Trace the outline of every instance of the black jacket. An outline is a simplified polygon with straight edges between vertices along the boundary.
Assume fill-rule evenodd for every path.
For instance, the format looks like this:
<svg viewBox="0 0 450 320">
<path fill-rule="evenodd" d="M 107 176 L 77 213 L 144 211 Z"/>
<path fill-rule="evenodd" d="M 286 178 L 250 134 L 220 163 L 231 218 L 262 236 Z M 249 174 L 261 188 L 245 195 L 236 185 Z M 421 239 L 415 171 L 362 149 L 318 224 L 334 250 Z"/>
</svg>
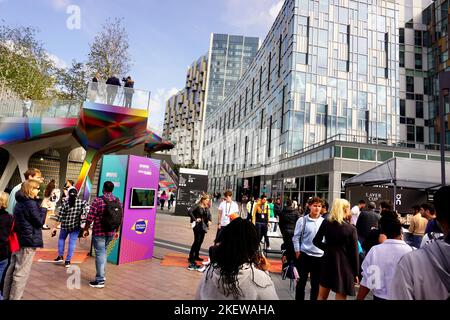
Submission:
<svg viewBox="0 0 450 320">
<path fill-rule="evenodd" d="M 16 194 L 16 199 L 17 203 L 14 210 L 15 222 L 15 230 L 18 236 L 20 247 L 29 247 L 34 248 L 43 247 L 42 231 L 42 227 L 45 221 L 46 208 L 40 208 L 36 200 L 28 198 L 19 190 Z"/>
<path fill-rule="evenodd" d="M 0 261 L 7 259 L 9 255 L 9 247 L 8 238 L 10 234 L 12 227 L 13 220 L 13 216 L 9 214 L 8 213 L 5 209 L 0 209 Z"/>
<path fill-rule="evenodd" d="M 121 86 L 120 80 L 116 77 L 111 77 L 107 79 L 106 84 L 109 85 Z"/>
<path fill-rule="evenodd" d="M 295 230 L 295 226 L 297 221 L 300 216 L 299 212 L 298 210 L 293 208 L 294 207 L 284 207 L 279 217 L 279 223 L 280 229 L 284 237 L 285 233 L 287 236 L 291 235 L 291 239 L 293 235 Z"/>
<path fill-rule="evenodd" d="M 210 221 L 212 221 L 212 219 L 210 211 L 208 208 L 204 208 L 198 205 L 190 212 L 189 211 L 189 215 L 191 219 L 191 223 L 195 221 L 199 218 L 202 219 L 202 222 L 197 222 L 195 228 L 196 230 L 200 230 L 205 231 L 204 226 L 207 228 L 209 220 Z"/>
<path fill-rule="evenodd" d="M 369 234 L 370 230 L 373 228 L 378 228 L 378 227 L 380 216 L 379 214 L 371 210 L 372 211 L 364 211 L 359 214 L 357 221 L 356 226 L 360 243 L 363 243 Z"/>
</svg>

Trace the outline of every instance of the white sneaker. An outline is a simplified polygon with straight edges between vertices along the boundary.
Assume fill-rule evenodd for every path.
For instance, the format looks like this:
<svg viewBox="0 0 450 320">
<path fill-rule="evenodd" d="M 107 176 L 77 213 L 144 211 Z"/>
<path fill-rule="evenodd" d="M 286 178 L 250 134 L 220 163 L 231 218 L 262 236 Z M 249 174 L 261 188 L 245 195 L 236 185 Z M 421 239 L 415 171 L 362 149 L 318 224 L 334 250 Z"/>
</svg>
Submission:
<svg viewBox="0 0 450 320">
<path fill-rule="evenodd" d="M 208 257 L 208 260 L 202 262 L 203 265 L 206 266 L 210 264 L 210 260 Z"/>
<path fill-rule="evenodd" d="M 206 270 L 206 266 L 205 265 L 197 269 L 197 271 L 202 273 L 203 272 Z"/>
</svg>

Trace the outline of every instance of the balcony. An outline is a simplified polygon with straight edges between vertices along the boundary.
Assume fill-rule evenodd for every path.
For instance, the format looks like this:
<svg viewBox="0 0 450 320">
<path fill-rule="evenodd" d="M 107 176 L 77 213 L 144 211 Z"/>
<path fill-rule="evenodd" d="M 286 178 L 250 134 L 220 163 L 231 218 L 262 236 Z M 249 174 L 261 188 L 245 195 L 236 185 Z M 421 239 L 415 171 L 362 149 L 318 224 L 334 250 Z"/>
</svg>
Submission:
<svg viewBox="0 0 450 320">
<path fill-rule="evenodd" d="M 87 96 L 85 100 L 96 103 L 135 109 L 149 110 L 150 100 L 150 91 L 128 88 L 122 86 L 108 85 L 104 83 L 94 82 L 90 82 L 88 85 Z"/>
</svg>

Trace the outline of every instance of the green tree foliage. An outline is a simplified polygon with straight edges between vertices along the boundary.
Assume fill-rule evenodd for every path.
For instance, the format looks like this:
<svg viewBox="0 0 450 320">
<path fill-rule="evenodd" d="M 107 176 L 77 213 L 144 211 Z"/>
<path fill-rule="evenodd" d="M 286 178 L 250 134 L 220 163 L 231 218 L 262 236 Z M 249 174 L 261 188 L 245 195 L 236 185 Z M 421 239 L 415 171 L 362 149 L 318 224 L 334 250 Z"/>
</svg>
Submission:
<svg viewBox="0 0 450 320">
<path fill-rule="evenodd" d="M 88 60 L 87 65 L 90 71 L 90 75 L 94 75 L 98 73 L 101 79 L 104 81 L 112 75 L 121 76 L 127 75 L 130 69 L 130 55 L 128 51 L 129 47 L 128 35 L 121 19 L 116 18 L 114 19 L 107 19 L 103 25 L 102 30 L 98 33 L 90 47 L 90 51 L 88 55 Z"/>
<path fill-rule="evenodd" d="M 86 67 L 84 63 L 73 60 L 72 64 L 69 68 L 65 69 L 58 69 L 56 73 L 57 83 L 57 96 L 62 99 L 71 100 L 84 101 L 86 97 L 87 84 L 89 80 L 87 76 Z"/>
<path fill-rule="evenodd" d="M 53 63 L 44 49 L 42 43 L 36 39 L 36 29 L 29 27 L 9 27 L 0 21 L 0 80 L 10 89 L 16 93 L 19 97 L 24 98 L 29 97 L 35 100 L 40 100 L 48 98 L 52 94 L 52 90 L 55 81 L 54 76 L 55 68 Z"/>
</svg>

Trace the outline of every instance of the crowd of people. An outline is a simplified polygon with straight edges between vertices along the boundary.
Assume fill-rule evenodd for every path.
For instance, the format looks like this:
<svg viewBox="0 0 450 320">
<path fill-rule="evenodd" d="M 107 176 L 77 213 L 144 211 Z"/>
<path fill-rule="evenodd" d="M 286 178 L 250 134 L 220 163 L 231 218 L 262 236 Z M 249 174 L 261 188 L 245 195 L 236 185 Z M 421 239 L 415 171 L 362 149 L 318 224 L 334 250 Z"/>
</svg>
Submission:
<svg viewBox="0 0 450 320">
<path fill-rule="evenodd" d="M 261 243 L 269 247 L 267 235 L 271 214 L 277 218 L 283 241 L 283 268 L 293 264 L 298 274 L 295 295 L 296 300 L 304 300 L 308 278 L 310 283 L 310 300 L 327 300 L 331 291 L 335 293 L 336 300 L 345 300 L 349 295 L 363 301 L 372 290 L 373 300 L 422 299 L 449 299 L 450 277 L 450 245 L 449 240 L 450 212 L 449 203 L 444 200 L 450 196 L 450 187 L 446 186 L 437 191 L 434 197 L 434 206 L 428 203 L 418 206 L 409 226 L 408 239 L 404 239 L 405 233 L 399 214 L 394 211 L 389 201 L 381 201 L 379 207 L 373 202 L 367 203 L 362 200 L 353 206 L 345 199 L 334 199 L 330 208 L 326 201 L 318 197 L 311 197 L 303 208 L 289 198 L 283 205 L 281 199 L 268 199 L 264 194 L 258 199 L 244 197 L 241 204 L 234 202 L 230 191 L 224 192 L 224 197 L 203 195 L 199 204 L 190 215 L 195 237 L 189 258 L 188 270 L 196 270 L 204 273 L 196 294 L 197 299 L 278 299 L 266 267 L 266 259 L 261 248 Z M 219 204 L 217 232 L 213 245 L 209 248 L 209 259 L 205 261 L 197 255 L 211 224 L 210 199 Z M 201 261 L 203 266 L 197 265 L 196 261 Z"/>
<path fill-rule="evenodd" d="M 89 282 L 90 287 L 103 288 L 105 284 L 106 248 L 112 240 L 117 238 L 123 215 L 122 205 L 119 199 L 113 195 L 114 184 L 110 181 L 106 181 L 103 186 L 103 195 L 94 199 L 91 205 L 78 198 L 78 191 L 74 186 L 74 182 L 68 178 L 62 191 L 56 188 L 55 181 L 51 180 L 46 186 L 40 170 L 31 168 L 24 173 L 25 181 L 14 187 L 9 194 L 5 192 L 0 192 L 0 300 L 20 300 L 23 295 L 31 269 L 36 250 L 44 247 L 43 230 L 51 230 L 51 237 L 55 237 L 59 228 L 58 247 L 58 256 L 54 259 L 55 263 L 63 263 L 66 268 L 70 267 L 78 238 L 89 236 L 92 224 L 92 234 L 96 263 L 96 275 L 94 280 Z M 69 238 L 68 248 L 65 256 L 65 241 Z"/>
</svg>

